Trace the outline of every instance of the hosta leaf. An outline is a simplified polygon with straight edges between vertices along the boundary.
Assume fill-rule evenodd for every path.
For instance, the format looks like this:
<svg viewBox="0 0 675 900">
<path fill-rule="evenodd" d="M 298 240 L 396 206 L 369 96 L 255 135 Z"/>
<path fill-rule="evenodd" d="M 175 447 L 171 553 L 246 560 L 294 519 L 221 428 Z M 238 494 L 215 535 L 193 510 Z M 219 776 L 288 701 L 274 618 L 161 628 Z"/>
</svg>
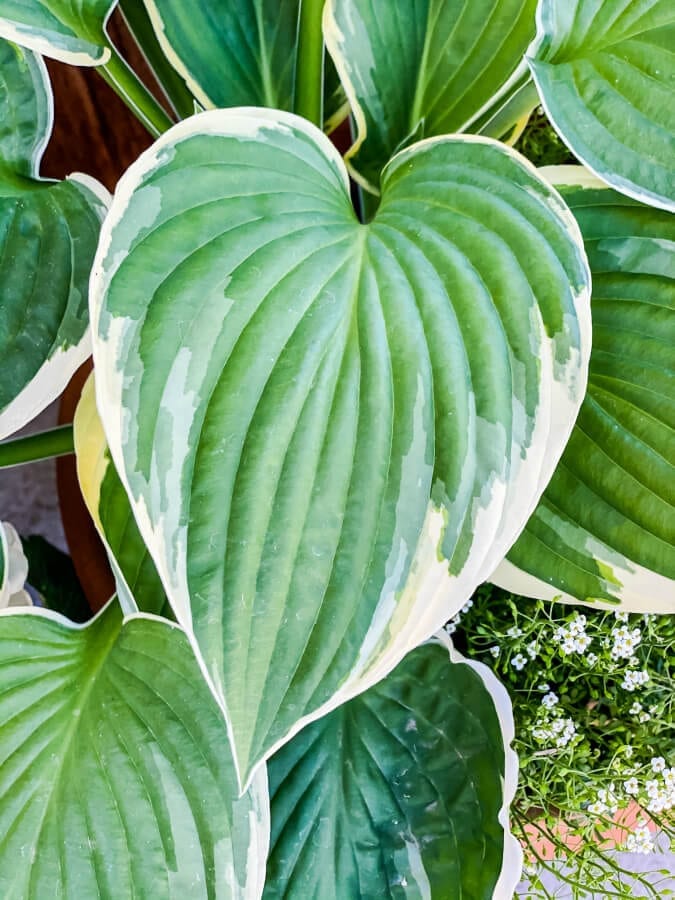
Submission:
<svg viewBox="0 0 675 900">
<path fill-rule="evenodd" d="M 526 72 L 523 56 L 535 33 L 536 0 L 397 0 L 327 0 L 324 19 L 325 40 L 348 92 L 358 127 L 357 141 L 351 152 L 353 166 L 363 182 L 377 189 L 382 168 L 396 151 L 418 139 L 462 131 L 476 131 L 486 110 L 522 82 Z"/>
<path fill-rule="evenodd" d="M 269 769 L 272 816 L 272 836 L 264 898 L 330 899 L 378 897 L 490 900 L 511 897 L 520 878 L 521 850 L 508 830 L 508 808 L 516 788 L 517 760 L 509 745 L 514 733 L 511 705 L 506 691 L 484 665 L 468 663 L 446 645 L 434 642 L 417 648 L 381 683 L 303 730 L 271 759 Z"/>
<path fill-rule="evenodd" d="M 0 893 L 5 900 L 44 900 L 45 896 L 75 900 L 97 896 L 109 900 L 144 896 L 162 900 L 192 898 L 257 898 L 261 893 L 269 831 L 267 777 L 262 769 L 249 792 L 240 799 L 229 750 L 225 722 L 202 677 L 187 640 L 179 628 L 161 620 L 137 615 L 124 620 L 114 600 L 99 617 L 85 627 L 76 626 L 54 613 L 13 611 L 0 615 L 0 789 L 3 800 L 0 809 Z"/>
<path fill-rule="evenodd" d="M 111 56 L 105 28 L 108 19 L 118 0 L 0 0 L 0 36 L 13 41 L 36 52 L 72 65 L 88 66 L 105 64 Z"/>
<path fill-rule="evenodd" d="M 52 96 L 44 65 L 38 57 L 0 39 L 0 358 L 3 364 L 0 385 L 0 439 L 21 428 L 62 392 L 72 375 L 90 352 L 87 304 L 88 281 L 105 205 L 105 192 L 94 180 L 78 175 L 57 183 L 39 178 L 40 159 L 52 127 Z"/>
<path fill-rule="evenodd" d="M 264 110 L 243 109 L 204 113 L 170 131 L 124 176 L 103 233 L 92 284 L 98 402 L 110 450 L 177 617 L 192 636 L 231 721 L 242 779 L 299 725 L 371 685 L 447 620 L 504 555 L 524 524 L 559 458 L 583 394 L 589 341 L 588 274 L 575 221 L 558 197 L 516 153 L 492 141 L 454 138 L 426 142 L 399 155 L 386 169 L 382 205 L 370 226 L 356 221 L 343 161 L 323 134 L 298 116 Z"/>
<path fill-rule="evenodd" d="M 22 549 L 21 541 L 15 529 L 10 523 L 0 522 L 0 610 L 10 606 L 24 606 L 32 604 L 30 598 L 24 588 L 28 571 L 28 564 Z"/>
<path fill-rule="evenodd" d="M 203 0 L 196 4 L 187 4 L 182 0 L 144 0 L 164 52 L 204 108 L 244 106 L 258 106 L 293 111 L 294 98 L 298 24 L 300 0 Z M 346 100 L 334 67 L 327 57 L 325 95 L 325 119 L 333 126 L 347 114 Z"/>
<path fill-rule="evenodd" d="M 675 162 L 675 105 L 673 101 L 673 83 L 675 79 L 675 13 L 672 0 L 540 0 L 537 37 L 528 51 L 529 63 L 547 114 L 573 153 L 605 182 L 625 194 L 652 205 L 673 210 L 675 201 L 673 169 Z"/>
<path fill-rule="evenodd" d="M 157 570 L 138 530 L 127 495 L 111 459 L 102 425 L 96 408 L 93 373 L 85 383 L 74 419 L 74 432 L 78 479 L 84 500 L 107 550 L 116 580 L 118 594 L 127 606 L 143 611 L 173 618 Z"/>
<path fill-rule="evenodd" d="M 615 193 L 577 166 L 541 170 L 558 184 L 581 226 L 593 275 L 593 346 L 587 395 L 576 426 L 560 464 L 532 519 L 492 580 L 514 592 L 545 599 L 620 601 L 622 608 L 638 612 L 675 612 L 675 346 L 675 223 L 672 216 Z"/>
</svg>

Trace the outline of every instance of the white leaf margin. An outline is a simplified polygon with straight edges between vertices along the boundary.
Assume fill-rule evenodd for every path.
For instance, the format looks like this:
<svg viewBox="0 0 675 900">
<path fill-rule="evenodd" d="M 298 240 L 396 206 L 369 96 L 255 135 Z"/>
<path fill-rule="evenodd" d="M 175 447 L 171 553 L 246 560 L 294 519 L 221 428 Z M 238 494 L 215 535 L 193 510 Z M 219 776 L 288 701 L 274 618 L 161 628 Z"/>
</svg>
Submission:
<svg viewBox="0 0 675 900">
<path fill-rule="evenodd" d="M 28 575 L 28 563 L 23 550 L 20 538 L 14 527 L 9 522 L 0 522 L 0 555 L 3 565 L 3 577 L 0 586 L 0 611 L 16 607 L 32 607 L 32 601 L 29 594 L 25 589 L 25 585 Z"/>
<path fill-rule="evenodd" d="M 39 370 L 10 403 L 0 410 L 0 440 L 7 438 L 24 427 L 60 396 L 77 370 L 91 356 L 91 328 L 87 327 L 78 343 L 70 346 L 52 348 Z M 45 112 L 44 135 L 35 148 L 31 160 L 31 177 L 46 184 L 57 182 L 40 176 L 40 168 L 43 156 L 53 132 L 54 122 L 54 96 L 48 72 L 42 56 L 28 48 L 32 56 L 31 62 L 39 78 L 34 83 L 36 93 L 42 91 L 42 101 L 46 106 Z M 91 206 L 103 217 L 112 200 L 111 195 L 101 183 L 91 176 L 81 173 L 73 173 L 64 180 L 74 183 L 92 202 Z M 4 20 L 0 19 L 0 37 Z"/>
<path fill-rule="evenodd" d="M 246 870 L 247 874 L 247 882 L 244 893 L 237 900 L 261 900 L 265 883 L 267 859 L 269 852 L 271 825 L 268 779 L 266 766 L 260 766 L 252 778 L 247 789 L 250 793 L 252 809 L 249 814 L 249 826 L 252 839 L 248 849 Z M 83 623 L 75 623 L 56 611 L 45 608 L 32 607 L 26 608 L 0 608 L 0 627 L 4 616 L 33 616 L 51 621 L 66 628 L 72 632 L 82 632 L 105 615 L 111 605 L 118 601 L 113 596 L 94 617 Z M 133 620 L 144 620 L 160 622 L 165 626 L 178 631 L 184 631 L 178 624 L 151 614 L 140 612 L 123 615 L 122 627 Z"/>
<path fill-rule="evenodd" d="M 444 512 L 430 503 L 412 563 L 408 584 L 398 597 L 390 586 L 381 596 L 359 658 L 352 672 L 329 701 L 297 722 L 256 764 L 260 766 L 305 727 L 369 688 L 389 674 L 410 650 L 424 642 L 455 615 L 513 545 L 536 507 L 566 445 L 585 394 L 591 343 L 590 277 L 580 228 L 558 192 L 539 176 L 537 169 L 517 151 L 493 139 L 477 135 L 431 137 L 399 152 L 384 171 L 402 164 L 421 147 L 452 140 L 492 145 L 536 177 L 546 191 L 548 206 L 564 227 L 585 266 L 586 282 L 573 297 L 581 334 L 581 349 L 574 352 L 565 370 L 554 372 L 553 340 L 547 336 L 539 313 L 536 324 L 542 357 L 538 423 L 523 460 L 520 455 L 519 434 L 514 434 L 511 458 L 505 461 L 503 476 L 494 478 L 487 503 L 474 506 L 474 538 L 470 556 L 460 576 L 451 576 L 440 551 L 445 524 Z M 163 164 L 165 151 L 196 135 L 212 134 L 224 137 L 259 137 L 261 132 L 297 130 L 314 141 L 322 149 L 349 196 L 349 174 L 343 159 L 327 136 L 310 122 L 292 113 L 253 107 L 240 107 L 223 110 L 209 110 L 175 125 L 146 150 L 120 180 L 102 230 L 90 284 L 90 311 L 96 379 L 96 402 L 114 464 L 126 490 L 142 536 L 153 559 L 176 617 L 188 636 L 203 674 L 231 727 L 223 690 L 206 667 L 192 625 L 187 568 L 187 527 L 178 502 L 154 522 L 144 499 L 136 500 L 124 467 L 124 449 L 129 417 L 135 414 L 123 407 L 124 375 L 119 361 L 125 357 L 128 335 L 135 329 L 134 319 L 118 317 L 110 321 L 107 341 L 99 336 L 107 286 L 127 254 L 120 250 L 105 270 L 114 230 L 124 217 L 134 192 L 145 176 Z M 154 212 L 150 210 L 142 222 L 125 230 L 127 251 L 139 231 L 152 226 Z M 231 745 L 242 792 L 249 782 L 242 781 L 233 733 L 230 728 Z M 397 632 L 384 653 L 377 647 L 388 629 Z"/>
<path fill-rule="evenodd" d="M 503 785 L 503 803 L 497 818 L 504 831 L 504 846 L 502 868 L 491 900 L 511 900 L 522 877 L 524 855 L 522 846 L 516 837 L 511 833 L 509 812 L 517 791 L 519 768 L 519 758 L 512 745 L 515 738 L 515 725 L 511 700 L 506 688 L 487 665 L 467 658 L 455 649 L 453 642 L 445 630 L 441 630 L 434 635 L 432 642 L 437 642 L 448 650 L 451 663 L 466 665 L 474 671 L 482 681 L 486 690 L 491 696 L 501 729 L 505 754 L 505 761 Z"/>
<path fill-rule="evenodd" d="M 38 29 L 16 21 L 0 16 L 0 37 L 54 60 L 78 67 L 92 67 L 106 64 L 111 58 L 111 50 L 108 46 L 97 48 L 87 40 Z M 102 22 L 102 31 L 106 36 L 108 22 L 119 0 L 110 0 L 110 4 Z M 98 48 L 98 53 L 91 52 Z"/>
</svg>

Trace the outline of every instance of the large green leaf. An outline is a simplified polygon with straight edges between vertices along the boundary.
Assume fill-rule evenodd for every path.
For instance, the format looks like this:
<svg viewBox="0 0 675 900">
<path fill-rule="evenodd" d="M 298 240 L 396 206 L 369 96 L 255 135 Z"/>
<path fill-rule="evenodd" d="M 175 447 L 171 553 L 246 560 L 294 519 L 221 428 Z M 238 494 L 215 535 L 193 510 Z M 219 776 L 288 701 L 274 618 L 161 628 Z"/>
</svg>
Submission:
<svg viewBox="0 0 675 900">
<path fill-rule="evenodd" d="M 202 0 L 198 3 L 186 3 L 182 0 L 144 0 L 160 42 L 168 59 L 183 78 L 204 108 L 246 106 L 259 106 L 292 111 L 294 107 L 298 23 L 300 0 Z M 334 66 L 326 59 L 325 119 L 333 125 L 347 114 L 346 101 Z"/>
<path fill-rule="evenodd" d="M 74 419 L 74 437 L 78 478 L 84 500 L 107 550 L 115 578 L 119 597 L 126 605 L 135 606 L 142 611 L 173 618 L 160 579 L 153 561 L 143 541 L 135 521 L 129 500 L 111 459 L 102 425 L 96 407 L 94 389 L 94 377 L 92 373 L 84 386 Z"/>
<path fill-rule="evenodd" d="M 675 104 L 672 99 L 675 76 L 675 7 L 671 0 L 539 0 L 537 37 L 528 51 L 529 63 L 547 114 L 573 153 L 604 181 L 625 194 L 652 205 L 673 210 L 675 201 Z"/>
<path fill-rule="evenodd" d="M 202 677 L 182 630 L 161 620 L 137 615 L 124 619 L 115 601 L 87 627 L 78 627 L 54 613 L 10 611 L 0 615 L 0 835 L 0 894 L 4 900 L 45 900 L 46 896 L 74 900 L 97 897 L 109 900 L 143 897 L 161 900 L 258 898 L 261 893 L 269 834 L 267 779 L 262 769 L 248 794 L 239 799 L 225 722 Z"/>
<path fill-rule="evenodd" d="M 208 112 L 176 126 L 136 163 L 121 182 L 103 233 L 92 282 L 97 397 L 110 450 L 177 617 L 194 640 L 230 720 L 242 778 L 298 727 L 378 680 L 411 648 L 437 630 L 496 566 L 528 518 L 565 445 L 584 392 L 589 341 L 589 276 L 576 223 L 556 193 L 513 150 L 484 139 L 447 138 L 426 142 L 398 155 L 385 170 L 382 206 L 369 226 L 354 217 L 344 163 L 328 140 L 305 120 L 286 113 L 246 109 Z"/>
<path fill-rule="evenodd" d="M 527 75 L 523 55 L 535 33 L 536 0 L 396 0 L 327 0 L 324 21 L 325 40 L 346 88 L 358 125 L 357 141 L 351 151 L 352 164 L 360 180 L 376 190 L 383 167 L 396 151 L 418 139 L 456 132 L 477 130 L 484 114 L 519 85 Z"/>
<path fill-rule="evenodd" d="M 106 32 L 106 23 L 118 0 L 0 0 L 0 36 L 44 55 L 70 64 L 87 66 L 105 64 L 109 59 L 111 54 Z"/>
<path fill-rule="evenodd" d="M 31 601 L 29 596 L 24 589 L 28 570 L 27 560 L 23 552 L 20 538 L 12 525 L 5 522 L 0 522 L 0 610 L 10 606 L 21 606 L 30 605 Z"/>
<path fill-rule="evenodd" d="M 442 643 L 431 643 L 414 650 L 383 682 L 303 730 L 271 759 L 269 768 L 272 815 L 272 836 L 264 898 L 339 900 L 384 897 L 418 900 L 488 900 L 511 897 L 520 878 L 522 852 L 508 830 L 508 808 L 516 788 L 517 762 L 509 743 L 514 735 L 510 698 L 486 666 L 469 663 Z"/>
<path fill-rule="evenodd" d="M 93 180 L 77 174 L 60 183 L 39 178 L 40 159 L 52 128 L 52 95 L 46 71 L 40 58 L 0 38 L 0 358 L 3 364 L 0 385 L 0 439 L 21 428 L 62 392 L 71 377 L 90 352 L 87 304 L 88 281 L 106 201 L 104 189 Z"/>
<path fill-rule="evenodd" d="M 558 184 L 581 226 L 593 275 L 593 345 L 587 394 L 569 445 L 532 519 L 492 580 L 514 592 L 540 598 L 585 601 L 604 600 L 638 612 L 675 612 L 675 223 L 671 216 L 616 193 L 577 166 L 541 170 Z"/>
</svg>

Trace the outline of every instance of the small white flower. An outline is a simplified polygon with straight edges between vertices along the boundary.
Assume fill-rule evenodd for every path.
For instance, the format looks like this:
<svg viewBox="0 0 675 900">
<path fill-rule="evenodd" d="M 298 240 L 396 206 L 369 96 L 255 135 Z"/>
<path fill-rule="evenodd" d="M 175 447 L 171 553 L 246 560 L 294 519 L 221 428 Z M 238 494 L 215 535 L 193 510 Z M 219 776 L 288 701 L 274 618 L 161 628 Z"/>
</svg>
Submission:
<svg viewBox="0 0 675 900">
<path fill-rule="evenodd" d="M 451 622 L 447 624 L 446 623 L 445 629 L 448 635 L 451 635 L 455 633 L 457 629 L 457 625 L 452 622 Z"/>
<path fill-rule="evenodd" d="M 548 692 L 550 690 L 550 686 L 548 683 L 544 682 L 540 684 L 539 684 L 537 689 L 540 691 L 544 692 Z"/>
<path fill-rule="evenodd" d="M 659 793 L 659 785 L 658 781 L 654 780 L 648 780 L 645 784 L 645 789 L 648 797 L 652 798 L 652 799 L 657 797 Z"/>
<path fill-rule="evenodd" d="M 654 852 L 654 847 L 649 830 L 646 823 L 638 823 L 634 832 L 627 837 L 626 848 L 629 852 L 648 854 Z"/>
<path fill-rule="evenodd" d="M 461 613 L 464 614 L 468 613 L 471 608 L 472 608 L 474 604 L 473 600 L 469 599 L 461 609 Z"/>
<path fill-rule="evenodd" d="M 606 812 L 607 810 L 606 806 L 602 802 L 596 801 L 588 806 L 588 810 L 591 814 L 596 815 L 600 815 Z"/>
<path fill-rule="evenodd" d="M 499 646 L 495 645 L 491 647 L 490 646 L 489 651 L 492 656 L 496 658 L 500 655 L 500 650 Z"/>
<path fill-rule="evenodd" d="M 629 715 L 637 716 L 642 710 L 642 705 L 639 701 L 635 701 L 632 705 L 629 710 Z"/>
<path fill-rule="evenodd" d="M 666 767 L 666 763 L 664 757 L 655 757 L 651 759 L 651 768 L 654 773 L 661 773 L 665 771 Z"/>
<path fill-rule="evenodd" d="M 651 717 L 649 713 L 645 712 L 641 712 L 638 717 L 638 722 L 642 724 L 647 722 L 650 721 Z"/>
<path fill-rule="evenodd" d="M 538 651 L 538 647 L 536 641 L 532 641 L 531 643 L 527 645 L 526 650 L 527 654 L 533 659 L 537 656 Z"/>
<path fill-rule="evenodd" d="M 553 692 L 548 692 L 542 699 L 542 705 L 546 708 L 550 709 L 554 707 L 559 701 L 557 695 Z"/>
<path fill-rule="evenodd" d="M 511 663 L 517 671 L 521 670 L 526 666 L 527 662 L 526 658 L 523 654 L 519 653 L 511 659 Z"/>
<path fill-rule="evenodd" d="M 639 792 L 639 785 L 637 779 L 633 777 L 623 782 L 623 786 L 626 793 L 632 796 L 636 796 Z"/>
<path fill-rule="evenodd" d="M 624 612 L 615 612 L 614 615 L 615 619 L 620 622 L 627 622 L 628 620 L 628 614 Z"/>
<path fill-rule="evenodd" d="M 597 662 L 598 658 L 596 654 L 591 652 L 586 655 L 586 661 L 589 666 L 594 666 Z"/>
<path fill-rule="evenodd" d="M 575 639 L 571 636 L 566 636 L 564 640 L 561 645 L 561 650 L 564 655 L 569 655 L 576 652 L 576 644 Z"/>
<path fill-rule="evenodd" d="M 633 755 L 634 751 L 632 746 L 630 745 L 626 745 L 624 749 L 624 753 L 626 757 L 626 758 L 630 759 Z"/>
<path fill-rule="evenodd" d="M 667 788 L 671 790 L 675 790 L 675 768 L 672 767 L 664 770 L 663 774 L 663 778 Z"/>
<path fill-rule="evenodd" d="M 506 633 L 509 638 L 515 639 L 519 637 L 523 634 L 522 629 L 514 625 L 508 629 Z"/>
<path fill-rule="evenodd" d="M 584 653 L 586 649 L 590 646 L 592 640 L 587 634 L 583 633 L 576 637 L 574 643 L 575 648 L 576 652 L 580 653 Z"/>
</svg>

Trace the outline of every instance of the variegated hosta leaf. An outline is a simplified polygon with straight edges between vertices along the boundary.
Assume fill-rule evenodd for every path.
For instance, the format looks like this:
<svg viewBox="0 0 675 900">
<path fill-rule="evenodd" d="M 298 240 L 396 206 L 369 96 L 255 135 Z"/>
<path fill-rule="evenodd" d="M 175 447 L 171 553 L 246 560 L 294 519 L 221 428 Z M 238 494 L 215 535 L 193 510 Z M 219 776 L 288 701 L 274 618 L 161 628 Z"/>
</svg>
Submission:
<svg viewBox="0 0 675 900">
<path fill-rule="evenodd" d="M 22 427 L 62 392 L 72 375 L 90 352 L 87 304 L 88 281 L 105 207 L 105 191 L 92 179 L 77 175 L 62 182 L 45 181 L 38 174 L 41 157 L 52 128 L 52 94 L 41 58 L 0 39 L 0 358 L 3 362 L 0 383 L 0 440 Z"/>
<path fill-rule="evenodd" d="M 357 141 L 350 154 L 360 181 L 378 189 L 381 170 L 395 152 L 419 139 L 461 131 L 477 131 L 483 115 L 527 78 L 523 55 L 535 33 L 536 0 L 396 0 L 327 0 L 324 17 L 325 40 L 346 87 L 358 127 Z"/>
<path fill-rule="evenodd" d="M 196 98 L 204 108 L 244 106 L 258 106 L 293 111 L 294 97 L 300 0 L 202 0 L 198 3 L 186 3 L 182 0 L 143 0 L 155 27 L 156 33 L 167 57 L 186 82 Z M 334 65 L 326 58 L 325 118 L 333 127 L 348 114 L 346 102 Z"/>
<path fill-rule="evenodd" d="M 102 425 L 96 407 L 94 388 L 94 377 L 92 373 L 85 385 L 74 418 L 74 436 L 78 478 L 84 500 L 107 550 L 116 581 L 119 596 L 126 607 L 172 617 L 157 570 L 138 530 L 127 495 L 111 459 Z"/>
<path fill-rule="evenodd" d="M 540 598 L 588 602 L 603 600 L 635 612 L 675 612 L 675 223 L 669 214 L 640 204 L 613 191 L 577 166 L 541 170 L 561 188 L 581 227 L 593 275 L 593 345 L 587 395 L 574 431 L 554 476 L 527 528 L 491 580 L 514 592 Z"/>
<path fill-rule="evenodd" d="M 511 705 L 506 691 L 486 666 L 465 661 L 449 646 L 434 642 L 415 649 L 383 682 L 303 730 L 271 759 L 269 769 L 272 816 L 272 838 L 264 898 L 331 899 L 384 897 L 487 900 L 511 897 L 520 878 L 522 852 L 508 829 L 508 809 L 516 788 L 517 760 L 509 745 L 514 733 Z"/>
<path fill-rule="evenodd" d="M 55 613 L 7 611 L 0 615 L 0 822 L 0 895 L 7 900 L 151 897 L 157 900 L 211 898 L 253 900 L 261 895 L 269 836 L 269 814 L 266 773 L 261 769 L 248 793 L 239 799 L 224 719 L 205 683 L 184 634 L 176 625 L 138 614 L 124 620 L 114 601 L 88 626 L 75 626 Z"/>
<path fill-rule="evenodd" d="M 24 589 L 28 571 L 28 564 L 22 549 L 21 541 L 15 529 L 10 523 L 0 522 L 0 610 L 12 606 L 31 606 L 30 596 Z"/>
<path fill-rule="evenodd" d="M 0 0 L 0 37 L 13 41 L 36 52 L 72 65 L 93 66 L 106 63 L 110 57 L 109 42 L 106 35 L 106 23 L 118 0 Z"/>
<path fill-rule="evenodd" d="M 671 210 L 675 208 L 675 104 L 672 97 L 675 78 L 675 8 L 670 0 L 539 0 L 537 37 L 528 51 L 528 60 L 546 112 L 561 136 L 579 159 L 610 186 L 643 202 Z"/>
<path fill-rule="evenodd" d="M 577 224 L 560 199 L 516 153 L 495 142 L 454 137 L 425 142 L 397 156 L 385 170 L 382 206 L 370 226 L 356 221 L 343 161 L 321 132 L 293 114 L 244 109 L 208 112 L 175 127 L 138 161 L 121 182 L 103 233 L 92 282 L 98 403 L 112 455 L 177 617 L 193 638 L 232 724 L 236 756 L 243 779 L 294 730 L 383 677 L 410 649 L 438 629 L 503 557 L 529 516 L 566 442 L 584 392 L 589 339 L 588 274 Z"/>
</svg>

